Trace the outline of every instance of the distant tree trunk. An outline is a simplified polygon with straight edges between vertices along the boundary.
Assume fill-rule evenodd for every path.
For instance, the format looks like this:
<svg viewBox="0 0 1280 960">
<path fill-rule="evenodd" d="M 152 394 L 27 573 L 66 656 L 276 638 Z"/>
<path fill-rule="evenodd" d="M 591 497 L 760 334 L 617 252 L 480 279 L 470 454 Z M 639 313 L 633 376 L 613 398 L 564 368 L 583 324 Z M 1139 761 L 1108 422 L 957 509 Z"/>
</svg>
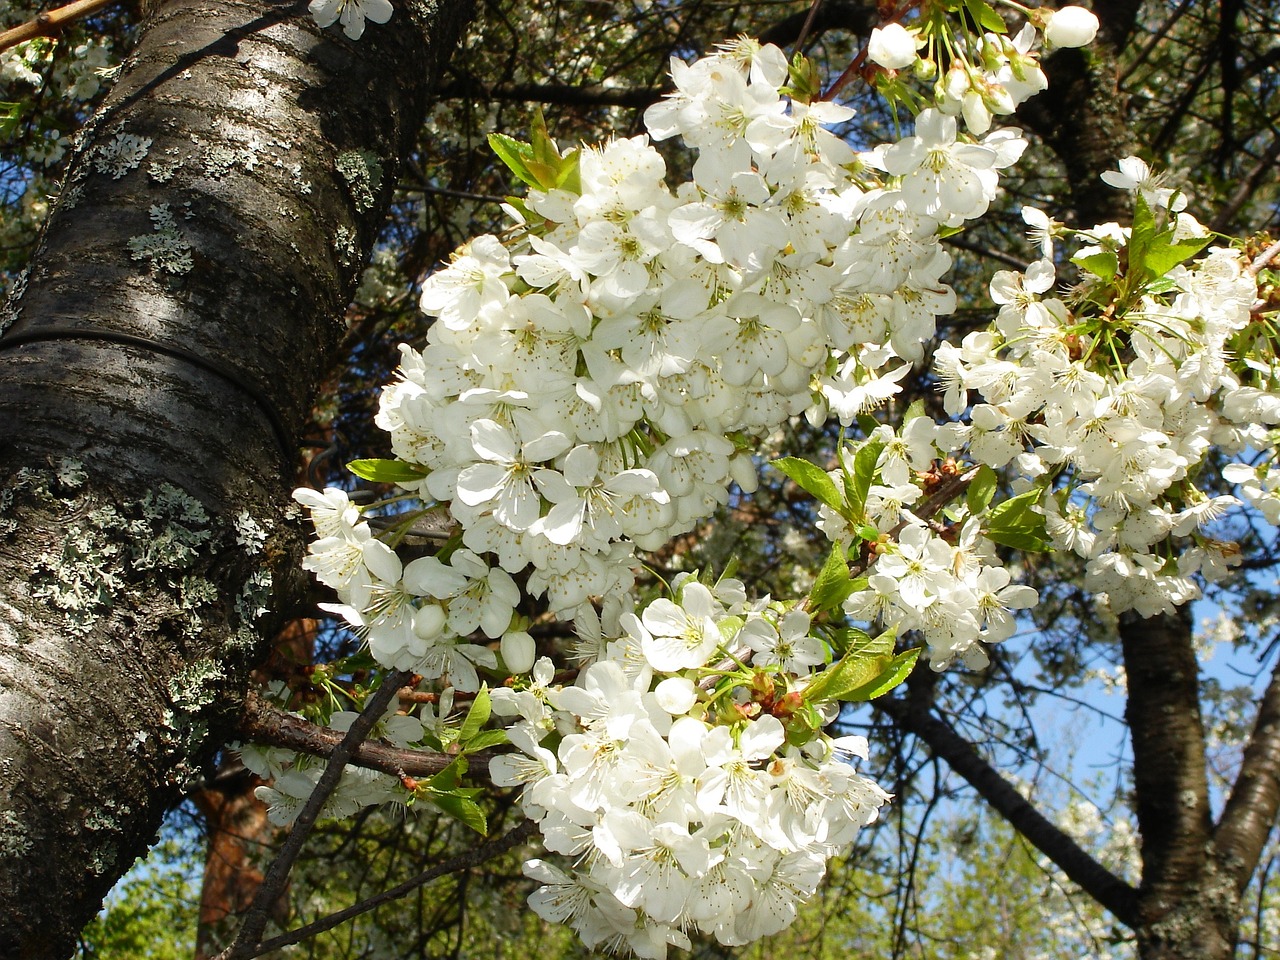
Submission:
<svg viewBox="0 0 1280 960">
<path fill-rule="evenodd" d="M 250 667 L 299 593 L 300 530 L 285 490 L 314 383 L 341 331 L 340 317 L 381 221 L 403 154 L 425 115 L 430 87 L 470 13 L 469 0 L 405 0 L 387 26 L 370 25 L 358 44 L 315 26 L 302 3 L 280 5 L 258 0 L 170 0 L 152 16 L 108 101 L 87 127 L 28 276 L 0 314 L 0 776 L 0 957 L 65 957 L 108 889 L 152 840 L 163 813 L 220 743 L 236 714 Z"/>
</svg>

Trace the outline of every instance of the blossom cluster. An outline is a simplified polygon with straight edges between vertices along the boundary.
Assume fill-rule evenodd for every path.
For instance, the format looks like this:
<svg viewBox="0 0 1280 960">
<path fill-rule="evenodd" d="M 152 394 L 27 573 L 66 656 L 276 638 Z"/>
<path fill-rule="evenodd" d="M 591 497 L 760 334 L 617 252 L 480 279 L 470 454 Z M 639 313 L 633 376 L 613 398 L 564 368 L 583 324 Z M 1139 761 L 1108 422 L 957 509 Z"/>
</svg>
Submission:
<svg viewBox="0 0 1280 960">
<path fill-rule="evenodd" d="M 973 459 L 999 469 L 1007 466 L 1041 491 L 1047 531 L 1054 547 L 1086 558 L 1087 587 L 1109 598 L 1112 609 L 1153 616 L 1199 595 L 1194 575 L 1218 580 L 1238 558 L 1238 547 L 1214 538 L 1205 526 L 1240 500 L 1202 487 L 1210 481 L 1199 476 L 1210 450 L 1235 456 L 1272 447 L 1267 426 L 1280 423 L 1279 381 L 1273 346 L 1250 316 L 1258 288 L 1238 250 L 1215 247 L 1194 262 L 1182 263 L 1210 243 L 1206 232 L 1184 209 L 1186 197 L 1156 182 L 1142 162 L 1130 157 L 1104 180 L 1135 193 L 1137 212 L 1133 229 L 1106 223 L 1078 233 L 1086 245 L 1071 258 L 1084 272 L 1084 282 L 1064 297 L 1054 295 L 1053 229 L 1041 234 L 1042 256 L 1026 270 L 997 272 L 990 286 L 999 311 L 992 329 L 968 334 L 960 345 L 942 344 L 935 355 L 947 413 L 968 415 L 961 437 Z M 1261 479 L 1243 463 L 1223 473 L 1249 499 L 1262 499 Z M 1049 218 L 1030 209 L 1024 215 L 1043 229 Z M 1172 555 L 1170 537 L 1187 538 L 1187 547 Z"/>
<path fill-rule="evenodd" d="M 868 425 L 859 415 L 894 395 L 955 301 L 939 236 L 984 214 L 1026 142 L 991 122 L 1042 87 L 1032 26 L 1017 35 L 948 36 L 953 66 L 904 138 L 857 152 L 840 135 L 853 110 L 816 97 L 808 64 L 742 39 L 695 63 L 671 62 L 674 92 L 645 112 L 647 134 L 565 153 L 536 126 L 530 144 L 494 135 L 495 152 L 531 189 L 507 205 L 511 229 L 472 240 L 425 283 L 420 305 L 434 320 L 420 349 L 408 345 L 376 416 L 399 458 L 371 473 L 454 520 L 458 530 L 436 554 L 405 559 L 394 549 L 422 512 L 380 518 L 385 534 L 339 490 L 298 492 L 318 531 L 305 565 L 340 595 L 335 610 L 357 629 L 378 661 L 474 693 L 488 671 L 517 676 L 492 699 L 518 752 L 493 761 L 493 782 L 522 788 L 521 803 L 551 851 L 574 859 L 571 872 L 535 860 L 535 910 L 573 926 L 586 942 L 658 957 L 696 930 L 735 945 L 783 928 L 821 877 L 826 859 L 874 816 L 887 796 L 846 762 L 866 746 L 820 733 L 839 700 L 865 698 L 902 677 L 889 648 L 855 655 L 830 623 L 815 628 L 812 615 L 829 613 L 924 636 L 937 669 L 959 659 L 977 668 L 1038 596 L 1003 568 L 996 548 L 1073 550 L 1086 560 L 1090 587 L 1147 616 L 1193 597 L 1196 577 L 1219 577 L 1233 557 L 1206 525 L 1237 499 L 1196 485 L 1209 449 L 1242 456 L 1271 446 L 1265 425 L 1280 423 L 1273 350 L 1250 319 L 1256 286 L 1237 253 L 1210 245 L 1180 196 L 1131 159 L 1105 179 L 1135 193 L 1135 224 L 1080 231 L 1082 284 L 1058 295 L 1060 223 L 1025 209 L 1041 257 L 1028 270 L 997 273 L 990 292 L 1000 310 L 991 327 L 934 351 L 948 424 L 912 415 L 900 427 Z M 657 549 L 756 483 L 757 441 L 798 415 L 860 430 L 830 474 L 800 460 L 784 470 L 816 498 L 833 553 L 805 604 L 748 601 L 739 583 L 677 579 L 671 596 L 633 609 L 635 551 Z M 582 667 L 573 686 L 560 685 L 528 632 L 531 599 L 575 626 Z M 942 38 L 932 21 L 881 28 L 870 56 L 890 72 Z M 1036 21 L 1053 44 L 1086 43 L 1097 23 L 1074 7 Z M 1275 470 L 1238 464 L 1225 477 L 1278 516 Z M 673 186 L 657 141 L 678 137 L 696 154 L 690 178 Z M 1013 478 L 1015 496 L 996 502 L 997 470 Z"/>
<path fill-rule="evenodd" d="M 867 48 L 868 59 L 892 73 L 910 68 L 916 75 L 933 78 L 932 103 L 945 114 L 962 117 L 970 131 L 977 136 L 988 132 L 995 116 L 1010 116 L 1020 104 L 1048 86 L 1035 49 L 1042 34 L 1045 47 L 1079 47 L 1091 42 L 1099 26 L 1096 16 L 1083 8 L 1070 6 L 1055 10 L 1038 9 L 1031 11 L 1032 22 L 1027 22 L 1015 36 L 1006 36 L 998 17 L 994 23 L 983 22 L 984 27 L 999 27 L 1000 32 L 956 35 L 947 28 L 944 10 L 933 10 L 909 26 L 895 22 L 873 29 Z M 939 72 L 938 63 L 947 63 L 946 72 Z"/>
<path fill-rule="evenodd" d="M 534 189 L 513 213 L 519 221 L 513 238 L 477 237 L 426 283 L 421 306 L 435 318 L 422 351 L 404 345 L 399 380 L 384 391 L 377 421 L 412 474 L 396 477 L 402 488 L 444 505 L 462 528 L 460 550 L 403 565 L 336 492 L 299 494 L 326 526 L 306 565 L 343 596 L 342 614 L 366 636 L 380 662 L 475 686 L 473 669 L 489 651 L 457 640 L 478 628 L 491 640 L 510 632 L 520 594 L 511 576 L 529 570 L 526 589 L 561 617 L 573 617 L 591 598 L 630 589 L 635 548 L 656 549 L 728 501 L 731 483 L 750 493 L 756 485 L 753 441 L 801 412 L 851 423 L 859 411 L 892 394 L 955 297 L 941 278 L 951 263 L 936 234 L 984 212 L 996 193 L 998 170 L 1016 160 L 1026 143 L 1012 131 L 997 131 L 976 142 L 958 136 L 954 117 L 926 109 L 911 136 L 859 156 L 828 128 L 850 120 L 851 110 L 831 103 L 786 98 L 793 71 L 779 50 L 742 40 L 695 64 L 672 63 L 676 92 L 645 114 L 653 137 L 682 136 L 698 153 L 692 179 L 671 191 L 661 155 L 643 135 L 547 162 L 561 164 L 560 185 Z"/>
<path fill-rule="evenodd" d="M 573 686 L 556 687 L 550 660 L 539 660 L 525 688 L 493 690 L 495 712 L 514 718 L 508 737 L 521 751 L 492 760 L 491 779 L 500 786 L 520 786 L 523 811 L 538 824 L 546 849 L 573 860 L 568 871 L 538 859 L 526 864 L 525 873 L 542 884 L 528 902 L 541 917 L 573 926 L 588 947 L 624 948 L 641 957 L 663 958 L 669 944 L 689 948 L 688 931 L 696 929 L 728 945 L 747 943 L 787 927 L 824 874 L 826 861 L 867 824 L 890 797 L 872 781 L 855 773 L 848 759 L 867 754 L 862 737 L 829 738 L 815 730 L 832 712 L 805 720 L 804 688 L 831 655 L 803 610 L 748 599 L 741 583 L 728 578 L 711 587 L 687 576 L 675 584 L 674 596 L 618 618 L 617 638 L 605 640 Z M 732 668 L 751 657 L 753 668 Z"/>
</svg>

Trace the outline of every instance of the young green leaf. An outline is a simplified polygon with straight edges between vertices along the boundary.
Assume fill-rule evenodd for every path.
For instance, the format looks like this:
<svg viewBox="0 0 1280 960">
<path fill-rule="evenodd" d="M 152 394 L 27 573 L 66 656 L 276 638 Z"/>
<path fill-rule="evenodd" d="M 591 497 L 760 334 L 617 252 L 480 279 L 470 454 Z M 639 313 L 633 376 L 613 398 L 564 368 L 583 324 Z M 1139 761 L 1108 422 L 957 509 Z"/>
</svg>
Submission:
<svg viewBox="0 0 1280 960">
<path fill-rule="evenodd" d="M 487 685 L 482 685 L 471 704 L 462 724 L 459 736 L 459 743 L 465 745 L 478 734 L 491 715 L 491 698 L 488 692 Z"/>
<path fill-rule="evenodd" d="M 836 543 L 820 571 L 809 593 L 809 609 L 815 613 L 839 609 L 840 604 L 852 593 L 852 584 L 849 574 L 847 558 L 840 544 Z"/>
<path fill-rule="evenodd" d="M 854 517 L 863 517 L 867 498 L 877 470 L 880 455 L 885 446 L 885 442 L 877 440 L 863 444 L 854 457 L 854 469 L 852 479 L 846 484 L 849 500 L 849 509 Z"/>
<path fill-rule="evenodd" d="M 812 703 L 843 699 L 843 694 L 872 682 L 883 673 L 890 661 L 890 657 L 863 657 L 846 655 L 834 665 L 820 672 L 804 691 L 804 701 Z"/>
<path fill-rule="evenodd" d="M 1072 257 L 1072 261 L 1090 273 L 1105 281 L 1109 281 L 1115 277 L 1119 269 L 1119 260 L 1115 251 L 1103 250 L 1087 256 Z"/>
<path fill-rule="evenodd" d="M 8 137 L 17 127 L 21 112 L 22 105 L 17 102 L 0 102 L 0 137 Z"/>
<path fill-rule="evenodd" d="M 899 685 L 907 679 L 915 665 L 921 652 L 921 648 L 913 648 L 894 657 L 879 661 L 885 665 L 878 675 L 866 683 L 848 690 L 837 699 L 849 702 L 862 702 L 871 700 L 883 695 Z"/>
<path fill-rule="evenodd" d="M 429 472 L 424 468 L 404 461 L 391 459 L 359 459 L 347 463 L 347 469 L 356 476 L 372 482 L 383 483 L 414 483 L 423 479 Z"/>
<path fill-rule="evenodd" d="M 1172 229 L 1162 233 L 1154 239 L 1146 255 L 1144 266 L 1153 279 L 1162 277 L 1175 266 L 1184 262 L 1204 249 L 1211 241 L 1210 237 L 1191 238 L 1174 242 Z"/>
<path fill-rule="evenodd" d="M 443 811 L 483 836 L 488 835 L 487 820 L 481 808 L 472 800 L 466 797 L 451 793 L 441 793 L 430 797 L 431 802 Z"/>
<path fill-rule="evenodd" d="M 990 503 L 998 486 L 998 479 L 994 471 L 987 464 L 982 464 L 966 490 L 966 502 L 970 515 L 980 514 Z"/>
<path fill-rule="evenodd" d="M 835 484 L 824 470 L 808 461 L 791 457 L 786 457 L 771 461 L 771 465 L 778 469 L 813 497 L 843 514 L 846 510 L 846 506 Z"/>
<path fill-rule="evenodd" d="M 897 625 L 895 624 L 874 637 L 861 630 L 850 630 L 851 633 L 859 635 L 851 640 L 846 649 L 845 656 L 864 657 L 887 657 L 892 655 L 897 633 Z"/>
<path fill-rule="evenodd" d="M 1039 501 L 1043 493 L 1038 487 L 999 504 L 990 511 L 985 534 L 992 542 L 1029 552 L 1042 552 L 1048 549 L 1048 539 L 1044 516 L 1033 509 Z"/>
<path fill-rule="evenodd" d="M 995 10 L 984 0 L 965 0 L 965 5 L 970 14 L 982 29 L 999 34 L 1007 33 L 1007 28 L 1003 20 Z"/>
<path fill-rule="evenodd" d="M 488 136 L 489 146 L 503 163 L 507 166 L 518 179 L 530 186 L 539 187 L 539 182 L 529 168 L 529 164 L 533 159 L 533 151 L 531 145 L 499 133 L 493 133 Z"/>
<path fill-rule="evenodd" d="M 509 739 L 505 730 L 499 729 L 483 730 L 460 745 L 464 753 L 472 753 L 509 743 Z"/>
</svg>

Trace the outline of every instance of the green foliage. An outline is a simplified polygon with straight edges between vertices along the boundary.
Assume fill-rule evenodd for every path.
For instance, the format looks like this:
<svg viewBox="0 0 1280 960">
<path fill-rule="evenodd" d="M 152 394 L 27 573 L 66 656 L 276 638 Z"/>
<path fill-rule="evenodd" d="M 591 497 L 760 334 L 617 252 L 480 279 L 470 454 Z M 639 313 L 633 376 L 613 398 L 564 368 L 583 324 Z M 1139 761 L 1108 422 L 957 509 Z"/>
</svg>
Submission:
<svg viewBox="0 0 1280 960">
<path fill-rule="evenodd" d="M 139 862 L 112 893 L 102 911 L 84 930 L 77 960 L 188 960 L 193 955 L 196 931 L 196 907 L 199 897 L 199 873 L 204 849 L 193 831 L 179 832 L 154 848 L 147 859 Z"/>
</svg>

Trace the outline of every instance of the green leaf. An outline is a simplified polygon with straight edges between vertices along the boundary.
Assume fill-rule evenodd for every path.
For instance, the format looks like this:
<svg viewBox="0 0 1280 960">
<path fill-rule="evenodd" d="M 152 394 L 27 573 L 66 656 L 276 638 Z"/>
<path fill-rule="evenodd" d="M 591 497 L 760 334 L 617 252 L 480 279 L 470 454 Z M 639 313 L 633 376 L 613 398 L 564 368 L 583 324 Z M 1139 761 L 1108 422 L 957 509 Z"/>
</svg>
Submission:
<svg viewBox="0 0 1280 960">
<path fill-rule="evenodd" d="M 835 543 L 809 593 L 810 609 L 816 613 L 839 609 L 840 604 L 852 593 L 852 584 L 849 574 L 847 558 L 839 543 Z"/>
<path fill-rule="evenodd" d="M 483 730 L 462 744 L 463 752 L 471 753 L 510 743 L 506 730 L 500 729 Z"/>
<path fill-rule="evenodd" d="M 488 835 L 487 820 L 481 808 L 471 799 L 451 793 L 444 793 L 430 796 L 430 801 L 443 811 L 483 836 Z"/>
<path fill-rule="evenodd" d="M 539 182 L 528 167 L 533 158 L 533 150 L 531 145 L 499 133 L 493 133 L 488 136 L 489 146 L 503 163 L 510 169 L 517 178 L 530 186 L 539 187 Z"/>
<path fill-rule="evenodd" d="M 892 656 L 897 631 L 896 626 L 887 629 L 874 637 L 863 631 L 855 629 L 848 630 L 852 636 L 845 652 L 844 656 L 881 658 Z"/>
<path fill-rule="evenodd" d="M 902 421 L 903 425 L 909 423 L 913 420 L 927 415 L 926 413 L 923 399 L 917 398 L 908 407 L 903 416 Z"/>
<path fill-rule="evenodd" d="M 531 151 L 534 162 L 553 168 L 557 168 L 560 157 L 558 149 L 554 142 L 549 136 L 545 118 L 540 106 L 535 106 L 530 132 L 531 136 Z"/>
<path fill-rule="evenodd" d="M 966 491 L 966 502 L 970 515 L 976 515 L 980 513 L 990 504 L 998 485 L 998 478 L 994 471 L 987 464 L 982 464 Z"/>
<path fill-rule="evenodd" d="M 804 700 L 812 703 L 843 699 L 843 695 L 849 691 L 859 688 L 873 681 L 882 674 L 890 661 L 890 657 L 864 657 L 847 655 L 834 665 L 818 673 L 816 677 L 804 690 Z"/>
<path fill-rule="evenodd" d="M 1043 515 L 1033 510 L 1042 496 L 1042 491 L 1038 487 L 1000 503 L 990 511 L 985 535 L 993 542 L 1028 552 L 1042 552 L 1048 550 L 1048 538 Z"/>
<path fill-rule="evenodd" d="M 349 462 L 346 468 L 353 474 L 368 481 L 380 483 L 414 483 L 421 480 L 428 475 L 428 471 L 423 467 L 400 460 L 376 459 L 362 459 Z"/>
<path fill-rule="evenodd" d="M 457 788 L 465 768 L 465 762 L 464 758 L 457 758 L 437 774 L 433 776 L 429 782 L 431 789 L 435 791 L 446 792 Z"/>
<path fill-rule="evenodd" d="M 1128 254 L 1130 273 L 1140 273 L 1145 268 L 1147 253 L 1156 234 L 1156 224 L 1153 212 L 1140 192 L 1135 196 L 1134 217 L 1128 245 Z"/>
<path fill-rule="evenodd" d="M 849 499 L 849 508 L 853 516 L 862 517 L 865 511 L 866 500 L 877 470 L 879 457 L 886 443 L 878 441 L 864 443 L 854 457 L 854 471 L 851 483 L 846 485 Z"/>
<path fill-rule="evenodd" d="M 913 648 L 891 658 L 886 658 L 887 664 L 879 675 L 863 685 L 846 691 L 839 699 L 849 702 L 862 702 L 874 699 L 890 691 L 905 681 L 916 664 L 922 648 Z"/>
<path fill-rule="evenodd" d="M 1072 261 L 1090 273 L 1106 281 L 1112 280 L 1119 271 L 1119 259 L 1115 252 L 1108 250 L 1104 250 L 1088 256 L 1080 257 L 1073 257 Z"/>
<path fill-rule="evenodd" d="M 1197 254 L 1211 242 L 1211 237 L 1191 238 L 1176 242 L 1172 241 L 1173 231 L 1169 230 L 1162 233 L 1153 241 L 1145 259 L 1145 268 L 1153 279 L 1162 277 L 1175 266 L 1184 262 Z"/>
<path fill-rule="evenodd" d="M 561 160 L 555 186 L 568 192 L 578 195 L 582 193 L 580 171 L 581 152 L 577 147 L 567 152 Z"/>
<path fill-rule="evenodd" d="M 465 744 L 472 740 L 480 731 L 491 715 L 491 699 L 486 685 L 482 684 L 471 704 L 462 724 L 459 735 L 459 743 Z"/>
<path fill-rule="evenodd" d="M 21 114 L 21 104 L 17 102 L 0 102 L 0 137 L 8 137 L 16 130 Z"/>
<path fill-rule="evenodd" d="M 1003 20 L 995 10 L 983 0 L 965 0 L 965 5 L 973 19 L 984 29 L 1002 35 L 1008 31 Z"/>
<path fill-rule="evenodd" d="M 778 469 L 809 494 L 821 502 L 844 514 L 847 508 L 835 484 L 824 470 L 808 461 L 791 457 L 787 457 L 771 461 L 771 465 Z"/>
</svg>

